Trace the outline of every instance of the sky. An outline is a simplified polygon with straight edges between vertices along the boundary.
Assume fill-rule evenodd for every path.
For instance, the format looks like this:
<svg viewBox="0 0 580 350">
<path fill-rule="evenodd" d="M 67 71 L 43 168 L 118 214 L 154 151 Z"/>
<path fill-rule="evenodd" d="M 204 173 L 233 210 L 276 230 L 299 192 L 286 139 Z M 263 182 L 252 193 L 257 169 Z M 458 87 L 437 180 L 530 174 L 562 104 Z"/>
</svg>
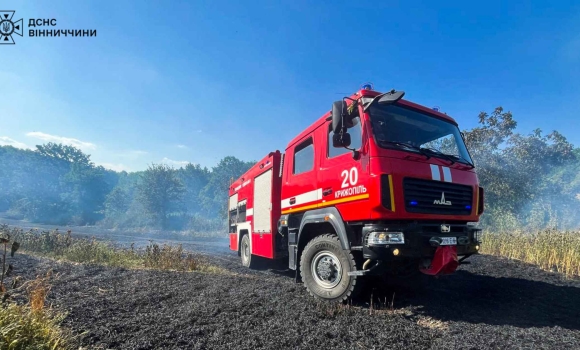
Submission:
<svg viewBox="0 0 580 350">
<path fill-rule="evenodd" d="M 178 167 L 189 162 L 210 168 L 226 156 L 234 156 L 245 161 L 258 160 L 271 151 L 283 149 L 292 138 L 329 110 L 333 102 L 358 90 L 363 83 L 371 81 L 377 91 L 404 90 L 406 99 L 429 107 L 436 106 L 457 120 L 461 129 L 476 128 L 480 111 L 492 112 L 497 105 L 512 112 L 518 124 L 517 131 L 526 134 L 539 127 L 546 133 L 556 129 L 577 147 L 580 141 L 580 1 L 494 1 L 476 2 L 356 1 L 222 1 L 0 0 L 0 8 L 16 11 L 13 20 L 24 18 L 25 37 L 14 36 L 15 45 L 0 45 L 0 144 L 24 148 L 48 142 L 72 144 L 89 154 L 95 163 L 114 170 L 139 171 L 154 163 L 164 163 Z M 28 29 L 97 29 L 97 37 L 28 37 Z M 56 19 L 56 27 L 28 28 L 29 19 Z"/>
</svg>

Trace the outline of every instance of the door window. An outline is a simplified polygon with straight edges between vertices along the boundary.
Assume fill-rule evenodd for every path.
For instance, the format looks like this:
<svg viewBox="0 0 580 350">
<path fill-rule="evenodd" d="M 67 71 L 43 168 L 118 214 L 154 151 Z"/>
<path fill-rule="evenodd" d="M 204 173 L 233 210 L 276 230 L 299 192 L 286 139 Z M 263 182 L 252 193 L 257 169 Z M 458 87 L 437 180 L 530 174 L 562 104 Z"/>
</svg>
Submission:
<svg viewBox="0 0 580 350">
<path fill-rule="evenodd" d="M 348 148 L 359 150 L 362 144 L 362 131 L 361 126 L 360 117 L 352 118 L 352 123 L 346 128 L 351 137 L 351 144 Z M 328 144 L 327 142 L 328 150 L 327 154 L 329 159 L 346 153 L 351 152 L 351 151 L 343 147 L 334 147 L 332 144 L 332 138 L 333 134 L 332 129 L 332 123 L 330 123 L 328 135 Z"/>
<path fill-rule="evenodd" d="M 296 175 L 307 172 L 313 169 L 314 163 L 314 148 L 312 138 L 310 138 L 295 148 L 293 164 L 293 174 Z"/>
</svg>

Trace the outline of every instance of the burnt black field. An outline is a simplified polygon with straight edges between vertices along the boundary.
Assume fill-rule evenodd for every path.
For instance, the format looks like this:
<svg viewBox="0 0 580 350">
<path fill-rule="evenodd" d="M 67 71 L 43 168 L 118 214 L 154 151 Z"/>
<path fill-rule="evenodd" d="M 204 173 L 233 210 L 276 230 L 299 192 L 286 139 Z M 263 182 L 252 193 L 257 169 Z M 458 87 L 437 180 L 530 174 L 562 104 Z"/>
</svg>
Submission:
<svg viewBox="0 0 580 350">
<path fill-rule="evenodd" d="M 32 278 L 51 269 L 57 274 L 47 301 L 54 308 L 68 313 L 62 325 L 78 335 L 78 345 L 86 349 L 406 349 L 580 349 L 580 279 L 567 279 L 558 274 L 543 271 L 531 265 L 496 257 L 482 256 L 471 258 L 472 265 L 462 265 L 455 275 L 434 279 L 419 289 L 400 286 L 383 286 L 378 289 L 369 288 L 352 306 L 329 306 L 316 302 L 282 265 L 252 271 L 241 267 L 236 253 L 224 249 L 210 249 L 209 260 L 229 271 L 225 274 L 134 270 L 65 263 L 18 254 L 13 262 L 18 276 Z M 375 303 L 370 306 L 371 295 Z"/>
</svg>

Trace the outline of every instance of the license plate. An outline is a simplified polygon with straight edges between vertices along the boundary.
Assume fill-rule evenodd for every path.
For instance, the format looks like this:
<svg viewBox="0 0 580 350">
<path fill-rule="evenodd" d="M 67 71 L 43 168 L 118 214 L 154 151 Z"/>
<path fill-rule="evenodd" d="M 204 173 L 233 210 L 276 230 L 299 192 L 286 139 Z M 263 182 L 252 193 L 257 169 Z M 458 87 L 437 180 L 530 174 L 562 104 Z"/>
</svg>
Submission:
<svg viewBox="0 0 580 350">
<path fill-rule="evenodd" d="M 442 240 L 441 245 L 457 245 L 457 238 L 455 237 L 441 237 Z"/>
</svg>

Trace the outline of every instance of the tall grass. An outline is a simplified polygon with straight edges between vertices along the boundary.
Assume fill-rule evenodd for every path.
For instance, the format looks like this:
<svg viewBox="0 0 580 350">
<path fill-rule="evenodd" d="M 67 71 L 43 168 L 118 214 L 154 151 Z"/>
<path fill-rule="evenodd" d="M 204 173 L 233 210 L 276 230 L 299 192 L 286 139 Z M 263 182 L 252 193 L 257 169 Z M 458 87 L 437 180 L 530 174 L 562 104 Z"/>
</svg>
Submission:
<svg viewBox="0 0 580 350">
<path fill-rule="evenodd" d="M 20 242 L 22 251 L 51 258 L 61 259 L 73 262 L 98 264 L 119 267 L 186 271 L 217 272 L 223 272 L 224 270 L 209 263 L 202 256 L 184 252 L 182 245 L 159 245 L 152 242 L 144 249 L 138 250 L 132 248 L 118 248 L 109 243 L 99 241 L 94 238 L 90 239 L 73 237 L 70 230 L 64 233 L 57 230 L 49 231 L 31 230 L 27 231 L 2 225 L 0 229 L 0 235 L 3 233 L 10 236 L 14 240 Z"/>
<path fill-rule="evenodd" d="M 25 349 L 37 349 L 42 350 L 47 349 L 72 349 L 71 343 L 73 339 L 70 333 L 61 329 L 59 326 L 66 315 L 57 312 L 45 306 L 45 298 L 50 289 L 48 281 L 50 275 L 43 277 L 39 276 L 28 284 L 26 289 L 28 293 L 28 303 L 23 305 L 12 302 L 5 303 L 0 306 L 0 349 L 12 349 L 16 350 Z"/>
<path fill-rule="evenodd" d="M 2 242 L 14 241 L 19 242 L 22 251 L 42 256 L 82 263 L 93 263 L 119 267 L 221 273 L 226 271 L 210 264 L 201 257 L 184 251 L 181 245 L 175 246 L 166 245 L 160 246 L 152 242 L 142 250 L 117 248 L 110 244 L 93 239 L 74 238 L 70 230 L 63 234 L 57 230 L 52 231 L 24 230 L 16 228 L 10 228 L 6 225 L 0 225 L 0 238 L 7 238 Z M 4 288 L 0 288 L 0 349 L 69 349 L 74 339 L 69 332 L 58 327 L 66 315 L 45 307 L 46 296 L 50 290 L 49 275 L 18 285 L 22 278 L 15 276 L 12 281 L 12 288 L 9 292 Z M 9 300 L 14 296 L 26 286 L 29 302 L 22 304 Z"/>
<path fill-rule="evenodd" d="M 519 260 L 537 265 L 546 270 L 559 272 L 569 276 L 580 276 L 580 231 L 571 231 L 543 230 L 534 232 L 515 231 L 511 232 L 485 232 L 483 236 L 482 253 L 506 257 Z"/>
</svg>

